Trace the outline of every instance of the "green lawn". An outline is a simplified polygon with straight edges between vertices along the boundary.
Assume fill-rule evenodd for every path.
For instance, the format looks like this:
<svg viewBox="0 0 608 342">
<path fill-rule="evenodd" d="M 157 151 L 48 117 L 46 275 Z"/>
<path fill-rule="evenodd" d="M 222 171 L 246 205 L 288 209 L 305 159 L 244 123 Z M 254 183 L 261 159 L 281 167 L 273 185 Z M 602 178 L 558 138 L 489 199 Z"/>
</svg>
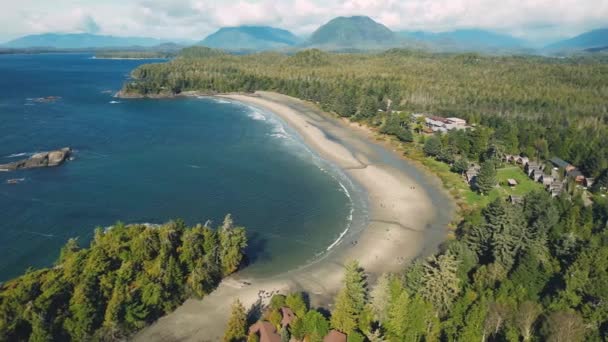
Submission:
<svg viewBox="0 0 608 342">
<path fill-rule="evenodd" d="M 403 153 L 407 158 L 418 162 L 440 178 L 446 188 L 465 212 L 477 207 L 483 207 L 492 201 L 499 197 L 507 198 L 510 195 L 522 196 L 532 191 L 544 189 L 542 184 L 535 182 L 528 177 L 520 167 L 509 165 L 507 167 L 497 170 L 497 180 L 500 184 L 487 195 L 483 196 L 472 190 L 461 175 L 454 173 L 450 171 L 450 166 L 433 158 L 425 156 L 422 150 L 421 142 L 404 144 L 398 141 L 396 138 L 387 136 L 378 136 L 379 140 L 387 140 L 392 141 L 393 145 Z M 514 187 L 509 187 L 506 180 L 511 178 L 514 179 L 519 183 Z"/>
<path fill-rule="evenodd" d="M 512 166 L 497 170 L 497 179 L 500 186 L 501 192 L 507 196 L 511 195 L 522 196 L 530 192 L 537 190 L 541 190 L 544 188 L 542 184 L 534 181 L 528 177 L 522 169 L 516 166 Z M 518 183 L 518 185 L 514 187 L 509 187 L 507 183 L 507 179 L 515 179 Z"/>
</svg>

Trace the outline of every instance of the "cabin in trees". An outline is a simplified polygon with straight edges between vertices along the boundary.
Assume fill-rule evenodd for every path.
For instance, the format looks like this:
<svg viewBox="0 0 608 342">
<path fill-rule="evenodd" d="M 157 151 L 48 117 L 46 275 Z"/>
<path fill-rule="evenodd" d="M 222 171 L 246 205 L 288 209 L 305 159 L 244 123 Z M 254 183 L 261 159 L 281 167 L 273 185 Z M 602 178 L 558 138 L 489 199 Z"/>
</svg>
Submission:
<svg viewBox="0 0 608 342">
<path fill-rule="evenodd" d="M 517 204 L 523 204 L 523 197 L 521 196 L 509 195 L 508 201 L 512 204 L 516 205 Z"/>
<path fill-rule="evenodd" d="M 469 185 L 473 185 L 481 169 L 479 165 L 475 164 L 471 164 L 469 168 L 465 173 L 465 178 L 467 182 Z"/>
<path fill-rule="evenodd" d="M 573 170 L 577 168 L 576 167 L 569 163 L 557 157 L 554 157 L 550 159 L 550 162 L 557 168 L 559 168 L 565 170 L 565 172 L 568 172 Z"/>
<path fill-rule="evenodd" d="M 264 321 L 259 321 L 250 327 L 249 331 L 249 335 L 257 335 L 260 342 L 282 342 L 281 337 L 277 332 L 275 327 L 272 323 Z"/>
<path fill-rule="evenodd" d="M 581 171 L 575 166 L 557 157 L 553 157 L 550 161 L 555 167 L 559 169 L 563 169 L 567 177 L 573 179 L 577 184 L 581 185 L 585 185 L 587 179 Z"/>
</svg>

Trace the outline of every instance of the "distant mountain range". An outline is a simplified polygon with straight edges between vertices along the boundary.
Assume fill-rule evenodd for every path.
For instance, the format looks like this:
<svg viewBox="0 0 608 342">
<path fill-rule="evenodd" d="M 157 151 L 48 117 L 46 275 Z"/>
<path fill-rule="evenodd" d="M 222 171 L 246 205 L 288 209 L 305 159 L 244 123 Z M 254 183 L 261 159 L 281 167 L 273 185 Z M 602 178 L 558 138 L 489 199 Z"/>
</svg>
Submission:
<svg viewBox="0 0 608 342">
<path fill-rule="evenodd" d="M 105 47 L 117 48 L 118 47 L 129 47 L 134 46 L 149 47 L 167 43 L 167 41 L 153 38 L 131 37 L 121 37 L 81 33 L 71 34 L 48 33 L 25 36 L 0 45 L 5 48 L 39 48 L 43 47 L 47 48 L 68 49 L 98 48 Z"/>
<path fill-rule="evenodd" d="M 478 29 L 463 29 L 446 32 L 404 31 L 396 32 L 366 16 L 336 17 L 320 27 L 305 40 L 286 30 L 267 26 L 251 26 L 223 27 L 196 44 L 218 49 L 235 52 L 251 52 L 271 50 L 294 51 L 306 48 L 319 48 L 324 50 L 339 51 L 380 50 L 396 47 L 405 48 L 417 48 L 433 51 L 454 52 L 513 53 L 543 53 L 552 54 L 564 52 L 584 52 L 592 53 L 603 50 L 608 44 L 608 29 L 600 29 L 587 32 L 575 37 L 554 43 L 543 48 L 534 48 L 529 42 L 509 35 Z M 170 43 L 166 40 L 138 37 L 120 37 L 89 34 L 66 34 L 50 33 L 25 36 L 0 45 L 2 49 L 43 48 L 67 49 L 108 48 L 130 48 L 139 47 L 147 49 Z"/>
<path fill-rule="evenodd" d="M 241 26 L 237 27 L 225 27 L 208 36 L 202 41 L 198 45 L 214 48 L 234 51 L 243 50 L 258 51 L 279 49 L 293 46 L 300 43 L 301 39 L 289 31 L 282 29 L 265 26 Z"/>
<path fill-rule="evenodd" d="M 453 31 L 436 33 L 421 31 L 405 31 L 399 32 L 400 36 L 418 41 L 427 43 L 436 49 L 451 51 L 480 51 L 485 52 L 489 51 L 512 50 L 516 50 L 528 48 L 530 44 L 524 40 L 507 35 L 479 29 L 463 29 Z"/>
<path fill-rule="evenodd" d="M 608 28 L 603 28 L 590 31 L 579 35 L 569 39 L 567 39 L 548 45 L 545 49 L 549 51 L 586 50 L 596 48 L 600 48 L 608 46 Z"/>
</svg>

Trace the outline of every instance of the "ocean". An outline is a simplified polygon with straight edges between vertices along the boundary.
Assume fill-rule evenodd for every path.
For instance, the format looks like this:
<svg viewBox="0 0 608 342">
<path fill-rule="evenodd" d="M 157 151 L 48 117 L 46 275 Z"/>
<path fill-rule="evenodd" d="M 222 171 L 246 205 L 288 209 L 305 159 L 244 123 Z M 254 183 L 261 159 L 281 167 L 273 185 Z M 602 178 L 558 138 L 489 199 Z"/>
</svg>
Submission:
<svg viewBox="0 0 608 342">
<path fill-rule="evenodd" d="M 250 262 L 246 272 L 256 275 L 273 275 L 308 263 L 321 257 L 337 244 L 338 239 L 346 229 L 363 226 L 366 219 L 365 194 L 334 166 L 321 159 L 303 143 L 297 134 L 271 113 L 238 103 L 211 98 L 144 100 L 117 99 L 112 96 L 128 78 L 129 72 L 140 64 L 159 61 L 94 59 L 86 54 L 0 55 L 0 164 L 24 158 L 34 153 L 69 146 L 75 150 L 74 159 L 59 167 L 0 173 L 0 281 L 22 274 L 29 267 L 39 268 L 51 266 L 63 244 L 71 237 L 78 237 L 82 247 L 87 245 L 96 227 L 108 227 L 119 221 L 127 223 L 161 223 L 180 218 L 191 224 L 212 220 L 217 226 L 227 213 L 231 213 L 239 225 L 246 226 L 250 241 L 247 252 Z M 8 184 L 7 179 L 24 179 L 19 184 Z M 49 96 L 59 97 L 48 101 L 38 100 Z"/>
</svg>

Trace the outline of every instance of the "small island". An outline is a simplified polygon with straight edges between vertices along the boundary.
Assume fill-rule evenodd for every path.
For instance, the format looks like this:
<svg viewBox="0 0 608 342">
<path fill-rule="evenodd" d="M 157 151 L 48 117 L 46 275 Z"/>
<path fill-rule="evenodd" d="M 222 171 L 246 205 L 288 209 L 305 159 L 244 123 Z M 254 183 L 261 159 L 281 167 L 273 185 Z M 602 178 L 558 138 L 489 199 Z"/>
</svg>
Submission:
<svg viewBox="0 0 608 342">
<path fill-rule="evenodd" d="M 65 147 L 60 149 L 51 151 L 37 153 L 28 158 L 5 164 L 0 164 L 0 171 L 16 171 L 18 170 L 58 166 L 65 162 L 72 155 L 72 149 L 69 147 Z"/>
</svg>

